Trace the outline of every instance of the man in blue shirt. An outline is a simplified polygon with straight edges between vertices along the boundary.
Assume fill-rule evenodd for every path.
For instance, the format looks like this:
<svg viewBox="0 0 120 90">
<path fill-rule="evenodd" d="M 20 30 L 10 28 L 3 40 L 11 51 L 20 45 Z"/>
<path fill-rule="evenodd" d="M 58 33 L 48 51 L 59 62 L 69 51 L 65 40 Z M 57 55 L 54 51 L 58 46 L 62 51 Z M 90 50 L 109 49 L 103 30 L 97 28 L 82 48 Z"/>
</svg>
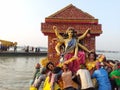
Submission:
<svg viewBox="0 0 120 90">
<path fill-rule="evenodd" d="M 98 63 L 100 62 L 96 63 L 96 68 L 95 66 L 96 70 L 93 72 L 92 77 L 92 78 L 96 78 L 98 83 L 98 90 L 111 90 L 111 87 L 110 80 L 109 80 L 107 71 L 105 69 L 100 67 L 100 63 Z"/>
</svg>

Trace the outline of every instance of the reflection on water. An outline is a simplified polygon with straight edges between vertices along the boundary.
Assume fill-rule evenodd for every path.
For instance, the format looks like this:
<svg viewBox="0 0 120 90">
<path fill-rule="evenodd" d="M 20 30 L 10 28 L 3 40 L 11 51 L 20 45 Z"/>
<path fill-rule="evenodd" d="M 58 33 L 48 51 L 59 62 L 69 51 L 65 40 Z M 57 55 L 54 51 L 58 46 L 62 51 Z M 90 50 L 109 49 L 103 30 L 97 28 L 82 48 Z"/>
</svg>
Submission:
<svg viewBox="0 0 120 90">
<path fill-rule="evenodd" d="M 0 57 L 0 90 L 29 90 L 28 87 L 29 87 L 29 83 L 30 79 L 32 79 L 33 74 L 34 70 L 34 65 L 38 62 L 39 62 L 41 58 L 44 58 L 42 57 Z"/>
<path fill-rule="evenodd" d="M 29 81 L 32 79 L 34 71 L 35 71 L 34 66 L 34 65 L 40 61 L 40 59 L 45 58 L 43 57 L 38 57 L 34 56 L 36 57 L 0 57 L 0 90 L 29 90 Z M 120 60 L 120 53 L 102 53 L 109 59 Z"/>
</svg>

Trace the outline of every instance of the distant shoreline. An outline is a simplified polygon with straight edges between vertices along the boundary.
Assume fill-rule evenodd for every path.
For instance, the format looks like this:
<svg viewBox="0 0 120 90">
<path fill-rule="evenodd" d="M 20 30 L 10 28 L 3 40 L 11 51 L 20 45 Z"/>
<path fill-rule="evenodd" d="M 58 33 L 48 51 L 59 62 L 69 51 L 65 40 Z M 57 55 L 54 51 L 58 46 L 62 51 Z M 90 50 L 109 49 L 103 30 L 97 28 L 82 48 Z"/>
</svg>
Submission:
<svg viewBox="0 0 120 90">
<path fill-rule="evenodd" d="M 100 52 L 107 53 L 120 53 L 120 51 L 113 51 L 101 50 L 96 50 L 96 52 Z"/>
<path fill-rule="evenodd" d="M 47 52 L 43 51 L 39 52 L 0 52 L 0 56 L 47 56 Z"/>
<path fill-rule="evenodd" d="M 0 52 L 0 56 L 47 56 L 47 51 L 33 52 L 26 52 L 18 51 L 20 52 L 16 51 L 18 52 L 10 51 L 6 51 L 4 52 Z M 119 51 L 110 51 L 100 50 L 96 50 L 96 52 L 103 53 L 120 53 Z"/>
</svg>

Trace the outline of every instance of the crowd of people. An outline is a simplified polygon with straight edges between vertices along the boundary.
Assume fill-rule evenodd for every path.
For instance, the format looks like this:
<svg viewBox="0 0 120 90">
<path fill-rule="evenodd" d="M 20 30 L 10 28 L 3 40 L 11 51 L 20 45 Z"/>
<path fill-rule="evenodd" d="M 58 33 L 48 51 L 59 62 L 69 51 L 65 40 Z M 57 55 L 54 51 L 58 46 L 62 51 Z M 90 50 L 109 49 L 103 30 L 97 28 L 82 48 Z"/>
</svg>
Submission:
<svg viewBox="0 0 120 90">
<path fill-rule="evenodd" d="M 95 51 L 91 50 L 89 50 L 84 46 L 80 43 L 80 40 L 84 39 L 90 31 L 90 29 L 87 29 L 85 33 L 82 35 L 78 37 L 77 36 L 75 30 L 74 32 L 74 28 L 68 28 L 66 32 L 66 35 L 63 36 L 59 34 L 59 33 L 56 26 L 53 26 L 53 28 L 57 37 L 58 42 L 55 47 L 55 49 L 57 53 L 57 55 L 60 55 L 60 59 L 58 63 L 50 62 L 47 58 L 46 61 L 42 61 L 42 63 L 38 63 L 36 66 L 36 71 L 34 75 L 33 80 L 30 87 L 30 90 L 120 90 L 120 61 L 116 60 L 107 60 L 105 56 L 102 54 L 96 54 Z M 41 66 L 41 70 L 40 68 Z M 42 85 L 42 89 L 41 87 Z"/>
<path fill-rule="evenodd" d="M 41 70 L 40 67 L 41 66 L 38 62 L 36 66 L 36 71 L 34 75 L 33 82 L 31 84 L 32 87 L 37 88 L 32 90 L 120 90 L 120 61 L 116 60 L 106 60 L 105 57 L 104 57 L 102 62 L 96 61 L 101 59 L 100 58 L 95 60 L 94 57 L 95 59 L 94 54 L 96 53 L 90 53 L 89 57 L 88 58 L 89 61 L 85 61 L 87 62 L 85 64 L 81 64 L 80 63 L 79 68 L 76 72 L 72 72 L 69 68 L 69 64 L 63 64 L 61 68 L 59 65 L 55 65 L 54 63 L 50 62 L 49 61 L 46 65 L 46 67 L 41 67 Z"/>
</svg>

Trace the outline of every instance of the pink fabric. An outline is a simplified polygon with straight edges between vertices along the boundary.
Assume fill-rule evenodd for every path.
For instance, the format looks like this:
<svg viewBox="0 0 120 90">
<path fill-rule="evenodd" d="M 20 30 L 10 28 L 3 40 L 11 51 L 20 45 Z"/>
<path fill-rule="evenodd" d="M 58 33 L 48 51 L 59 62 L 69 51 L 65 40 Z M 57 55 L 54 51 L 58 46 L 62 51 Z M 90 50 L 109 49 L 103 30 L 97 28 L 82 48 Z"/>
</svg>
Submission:
<svg viewBox="0 0 120 90">
<path fill-rule="evenodd" d="M 53 86 L 53 84 L 55 81 L 55 74 L 52 73 L 52 75 L 50 85 Z"/>
<path fill-rule="evenodd" d="M 70 71 L 66 71 L 68 72 L 63 72 L 62 75 L 63 84 L 63 88 L 73 87 L 72 76 L 72 72 Z"/>
<path fill-rule="evenodd" d="M 78 59 L 74 60 L 73 62 L 69 63 L 69 66 L 68 66 L 71 71 L 73 72 L 77 72 L 78 68 L 79 70 L 80 64 L 84 64 L 85 62 L 85 52 L 81 51 L 79 51 L 77 57 L 78 55 Z M 74 53 L 69 53 L 65 55 L 64 58 L 65 61 L 73 57 Z"/>
<path fill-rule="evenodd" d="M 54 81 L 55 83 L 55 75 L 57 74 L 53 74 L 51 71 L 49 72 L 48 73 L 50 85 L 52 88 Z"/>
</svg>

